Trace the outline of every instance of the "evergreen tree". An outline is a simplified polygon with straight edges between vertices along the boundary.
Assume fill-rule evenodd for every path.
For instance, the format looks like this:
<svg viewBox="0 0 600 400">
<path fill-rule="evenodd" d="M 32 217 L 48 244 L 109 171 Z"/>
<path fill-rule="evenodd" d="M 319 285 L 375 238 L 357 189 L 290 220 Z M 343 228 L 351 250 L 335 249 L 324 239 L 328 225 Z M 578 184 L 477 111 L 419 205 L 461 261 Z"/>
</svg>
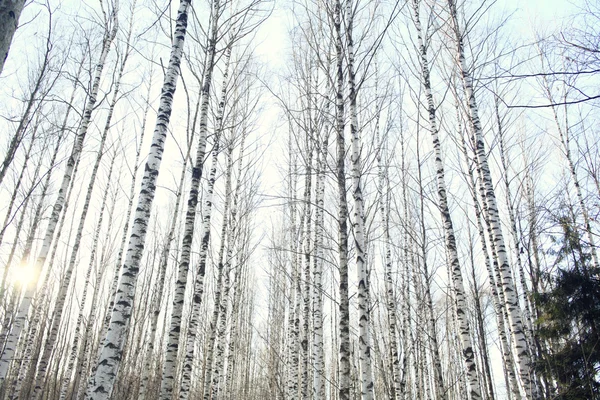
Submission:
<svg viewBox="0 0 600 400">
<path fill-rule="evenodd" d="M 556 386 L 550 390 L 556 399 L 600 399 L 600 333 L 597 328 L 600 323 L 600 270 L 592 264 L 590 248 L 582 240 L 573 218 L 569 216 L 561 216 L 558 221 L 562 230 L 562 237 L 555 242 L 560 246 L 556 253 L 555 272 L 548 280 L 553 283 L 551 290 L 536 295 L 534 299 L 539 309 L 538 328 L 538 335 L 547 344 L 536 367 L 537 371 Z"/>
</svg>

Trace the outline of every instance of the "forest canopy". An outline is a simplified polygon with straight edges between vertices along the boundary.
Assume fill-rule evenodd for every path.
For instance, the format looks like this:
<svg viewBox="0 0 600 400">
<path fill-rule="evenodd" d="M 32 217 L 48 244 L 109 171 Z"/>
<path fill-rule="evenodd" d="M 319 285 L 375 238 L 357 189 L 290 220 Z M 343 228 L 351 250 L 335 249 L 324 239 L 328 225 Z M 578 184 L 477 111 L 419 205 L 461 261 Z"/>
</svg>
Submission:
<svg viewBox="0 0 600 400">
<path fill-rule="evenodd" d="M 202 0 L 157 1 L 141 0 L 0 0 L 0 301 L 0 399 L 71 400 L 129 399 L 292 400 L 454 399 L 481 400 L 600 399 L 600 265 L 598 256 L 600 203 L 600 4 L 592 0 L 518 2 L 513 0 Z"/>
</svg>

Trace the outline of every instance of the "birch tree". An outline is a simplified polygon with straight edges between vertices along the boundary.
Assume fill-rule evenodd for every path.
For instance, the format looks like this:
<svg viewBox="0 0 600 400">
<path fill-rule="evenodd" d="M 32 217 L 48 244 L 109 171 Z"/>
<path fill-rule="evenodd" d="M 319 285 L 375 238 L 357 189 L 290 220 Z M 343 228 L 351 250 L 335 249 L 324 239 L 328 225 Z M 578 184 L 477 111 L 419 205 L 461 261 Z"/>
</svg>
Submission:
<svg viewBox="0 0 600 400">
<path fill-rule="evenodd" d="M 454 35 L 456 49 L 456 61 L 462 81 L 468 111 L 472 140 L 476 146 L 476 156 L 478 172 L 482 179 L 484 188 L 482 192 L 485 210 L 489 217 L 489 221 L 492 231 L 492 242 L 498 258 L 498 266 L 501 273 L 501 279 L 504 295 L 504 303 L 507 310 L 512 335 L 517 352 L 516 357 L 521 381 L 529 398 L 538 398 L 537 389 L 531 375 L 531 365 L 530 352 L 523 325 L 522 311 L 514 289 L 514 282 L 502 231 L 494 187 L 490 171 L 481 122 L 479 116 L 478 104 L 475 96 L 473 78 L 467 64 L 464 47 L 465 31 L 461 29 L 455 0 L 448 0 L 451 28 Z"/>
<path fill-rule="evenodd" d="M 173 97 L 176 89 L 179 70 L 187 28 L 188 12 L 191 0 L 181 0 L 176 19 L 176 24 L 169 62 L 162 89 L 152 143 L 146 164 L 131 234 L 113 309 L 110 310 L 111 318 L 109 327 L 99 355 L 97 368 L 88 385 L 86 399 L 92 400 L 105 398 L 111 395 L 120 363 L 125 335 L 130 321 L 133 298 L 143 249 L 145 244 L 146 230 L 151 211 L 152 203 L 155 197 L 156 183 L 164 150 L 167 130 L 172 110 Z"/>
<path fill-rule="evenodd" d="M 106 19 L 106 23 L 113 26 L 106 25 L 104 35 L 101 52 L 95 68 L 91 91 L 87 100 L 75 142 L 66 166 L 61 184 L 46 231 L 41 249 L 34 268 L 34 276 L 39 276 L 48 255 L 61 212 L 65 203 L 65 196 L 72 179 L 76 165 L 79 159 L 91 119 L 92 114 L 97 98 L 100 85 L 100 81 L 106 60 L 113 40 L 116 35 L 118 24 L 117 14 L 118 2 L 111 14 L 111 19 Z M 0 360 L 0 386 L 7 375 L 9 364 L 13 357 L 19 337 L 29 310 L 38 283 L 34 279 L 26 288 L 16 317 L 14 326 L 8 338 L 4 351 Z"/>
<path fill-rule="evenodd" d="M 25 4 L 25 0 L 2 0 L 0 3 L 0 25 L 2 28 L 0 31 L 0 74 L 1 74 L 6 60 L 7 58 L 14 34 L 18 26 L 20 16 Z"/>
</svg>

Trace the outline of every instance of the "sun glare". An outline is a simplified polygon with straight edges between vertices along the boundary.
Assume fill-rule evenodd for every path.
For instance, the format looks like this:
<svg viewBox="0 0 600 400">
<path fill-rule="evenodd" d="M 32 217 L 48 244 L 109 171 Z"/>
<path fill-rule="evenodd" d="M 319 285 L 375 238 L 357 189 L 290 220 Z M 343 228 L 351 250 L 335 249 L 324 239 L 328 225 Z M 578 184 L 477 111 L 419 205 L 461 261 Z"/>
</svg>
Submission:
<svg viewBox="0 0 600 400">
<path fill-rule="evenodd" d="M 28 264 L 23 266 L 18 266 L 17 268 L 13 269 L 11 279 L 14 283 L 25 288 L 29 283 L 34 281 L 35 273 L 34 265 Z"/>
</svg>

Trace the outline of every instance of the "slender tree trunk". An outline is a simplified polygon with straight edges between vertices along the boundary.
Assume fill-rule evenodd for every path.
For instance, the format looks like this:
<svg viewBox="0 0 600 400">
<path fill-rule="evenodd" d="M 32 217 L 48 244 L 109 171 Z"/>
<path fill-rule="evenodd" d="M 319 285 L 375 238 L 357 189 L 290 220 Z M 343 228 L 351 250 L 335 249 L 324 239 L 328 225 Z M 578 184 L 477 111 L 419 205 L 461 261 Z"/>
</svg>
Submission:
<svg viewBox="0 0 600 400">
<path fill-rule="evenodd" d="M 467 306 L 463 280 L 453 224 L 448 203 L 444 168 L 436 116 L 436 109 L 431 88 L 429 63 L 427 55 L 427 51 L 422 34 L 419 11 L 419 2 L 413 0 L 413 14 L 415 26 L 417 30 L 417 37 L 420 56 L 421 80 L 427 102 L 427 108 L 429 120 L 429 126 L 432 137 L 435 157 L 435 164 L 437 176 L 437 183 L 438 205 L 443 223 L 446 251 L 448 259 L 455 304 L 456 316 L 459 327 L 460 346 L 466 371 L 471 400 L 482 400 L 482 393 L 479 382 L 473 344 L 471 338 L 469 322 L 467 315 Z M 437 393 L 442 394 L 443 390 Z M 446 397 L 442 395 L 442 400 Z"/>
<path fill-rule="evenodd" d="M 346 8 L 346 38 L 348 58 L 347 72 L 348 76 L 350 126 L 352 154 L 351 161 L 352 189 L 354 204 L 352 224 L 356 256 L 358 278 L 359 340 L 359 353 L 361 380 L 361 399 L 366 400 L 373 400 L 373 379 L 371 369 L 371 342 L 369 329 L 370 323 L 370 290 L 368 278 L 369 274 L 367 265 L 366 250 L 364 204 L 361 176 L 362 161 L 361 157 L 362 143 L 359 135 L 357 101 L 358 96 L 354 66 L 353 16 L 355 12 L 352 1 L 347 0 Z"/>
<path fill-rule="evenodd" d="M 123 349 L 124 339 L 130 322 L 136 283 L 149 220 L 162 158 L 168 125 L 170 120 L 173 99 L 179 74 L 179 69 L 187 27 L 188 15 L 191 0 L 181 0 L 178 12 L 170 59 L 166 73 L 161 95 L 156 125 L 149 155 L 146 163 L 145 170 L 133 224 L 125 261 L 122 270 L 114 307 L 111 311 L 111 321 L 100 354 L 97 368 L 89 383 L 86 398 L 90 400 L 100 400 L 111 396 L 119 367 Z"/>
<path fill-rule="evenodd" d="M 523 316 L 525 320 L 525 333 L 528 340 L 530 349 L 534 350 L 533 341 L 533 323 L 531 314 L 530 297 L 530 292 L 525 278 L 525 274 L 523 264 L 521 257 L 521 249 L 518 232 L 510 185 L 510 181 L 508 175 L 508 167 L 509 163 L 507 159 L 504 136 L 504 129 L 499 108 L 499 99 L 496 95 L 494 98 L 494 108 L 498 132 L 498 137 L 501 163 L 503 171 L 503 179 L 506 192 L 506 203 L 510 221 L 510 225 L 520 282 L 523 293 L 523 301 L 524 307 L 523 312 Z M 533 358 L 533 351 L 531 355 Z"/>
<path fill-rule="evenodd" d="M 102 136 L 100 142 L 97 156 L 92 171 L 77 230 L 73 248 L 72 248 L 70 260 L 60 286 L 56 301 L 56 305 L 52 314 L 51 330 L 45 344 L 42 356 L 38 366 L 36 383 L 33 396 L 38 399 L 41 394 L 42 384 L 46 377 L 46 372 L 50 358 L 56 342 L 67 297 L 67 293 L 71 282 L 71 277 L 76 265 L 77 257 L 90 204 L 97 175 L 104 152 L 104 148 L 111 126 L 113 113 L 119 99 L 121 81 L 130 52 L 130 40 L 133 27 L 133 19 L 132 17 L 127 36 L 125 53 L 117 74 L 113 96 L 111 100 Z M 114 161 L 113 157 L 110 168 L 111 173 Z M 118 8 L 113 11 L 118 13 Z"/>
<path fill-rule="evenodd" d="M 471 277 L 473 281 L 473 294 L 475 305 L 475 314 L 477 330 L 479 338 L 479 342 L 481 361 L 484 381 L 487 393 L 486 392 L 487 398 L 493 400 L 494 398 L 494 384 L 492 378 L 486 335 L 484 316 L 484 311 L 481 302 L 482 294 L 477 282 L 477 276 L 475 266 L 475 257 L 474 252 L 475 248 L 469 228 L 469 252 L 471 268 Z"/>
<path fill-rule="evenodd" d="M 20 15 L 24 7 L 25 0 L 0 0 L 0 26 L 2 27 L 0 30 L 0 74 L 2 73 L 3 67 L 6 60 L 7 59 L 13 36 L 17 28 Z"/>
<path fill-rule="evenodd" d="M 497 255 L 504 295 L 504 301 L 508 314 L 508 320 L 511 328 L 511 332 L 517 352 L 516 359 L 521 380 L 528 398 L 533 399 L 538 399 L 538 391 L 531 374 L 531 364 L 530 351 L 524 330 L 522 312 L 514 288 L 514 282 L 502 231 L 494 187 L 488 163 L 479 111 L 475 95 L 471 73 L 467 65 L 463 43 L 464 33 L 460 27 L 455 0 L 448 0 L 452 28 L 456 36 L 456 52 L 458 67 L 462 78 L 465 94 L 468 104 L 468 109 L 474 142 L 476 146 L 476 154 L 477 166 L 483 179 L 484 191 L 484 206 L 492 228 L 492 243 L 495 248 Z"/>
<path fill-rule="evenodd" d="M 228 153 L 228 160 L 226 172 L 225 194 L 223 215 L 223 219 L 221 229 L 221 241 L 217 258 L 216 282 L 214 307 L 212 317 L 209 328 L 210 332 L 206 360 L 206 366 L 204 380 L 204 391 L 203 395 L 205 400 L 213 399 L 218 389 L 218 379 L 215 383 L 214 375 L 218 375 L 219 369 L 218 359 L 215 355 L 215 347 L 219 353 L 219 328 L 220 320 L 227 317 L 222 312 L 222 297 L 225 297 L 225 275 L 229 271 L 224 271 L 225 267 L 225 253 L 226 245 L 230 245 L 233 238 L 229 237 L 229 231 L 228 226 L 231 222 L 229 221 L 230 215 L 232 164 L 231 155 Z"/>
<path fill-rule="evenodd" d="M 336 65 L 336 136 L 337 152 L 336 175 L 338 190 L 338 234 L 339 282 L 339 377 L 338 382 L 339 400 L 350 400 L 351 371 L 350 326 L 350 318 L 348 284 L 348 208 L 346 194 L 346 187 L 345 158 L 346 153 L 344 133 L 345 129 L 345 116 L 343 70 L 344 54 L 342 38 L 341 1 L 336 0 L 334 6 L 333 24 L 335 39 Z"/>
<path fill-rule="evenodd" d="M 296 220 L 297 208 L 297 183 L 298 171 L 296 155 L 292 151 L 292 147 L 291 126 L 290 131 L 288 154 L 290 158 L 289 182 L 290 202 L 289 206 L 290 218 L 289 244 L 291 261 L 290 282 L 290 288 L 288 318 L 288 340 L 286 352 L 288 357 L 287 366 L 286 399 L 295 400 L 298 396 L 298 339 L 299 331 L 297 315 L 298 311 L 296 304 L 299 297 L 298 289 L 299 275 L 298 250 L 297 245 L 298 241 L 297 234 L 298 229 Z"/>
<path fill-rule="evenodd" d="M 324 208 L 325 202 L 325 176 L 327 168 L 327 161 L 330 125 L 327 121 L 323 130 L 323 139 L 317 149 L 316 193 L 315 206 L 315 233 L 314 246 L 315 256 L 313 259 L 313 291 L 312 295 L 313 303 L 313 339 L 312 354 L 314 367 L 312 396 L 314 400 L 325 399 L 325 367 L 323 334 L 323 282 L 324 246 L 324 218 L 325 212 Z M 325 101 L 326 107 L 326 116 L 329 110 L 329 97 L 327 93 Z"/>
<path fill-rule="evenodd" d="M 207 62 L 205 69 L 202 89 L 201 93 L 202 101 L 200 110 L 199 135 L 195 162 L 192 168 L 192 179 L 186 214 L 183 240 L 181 250 L 181 255 L 175 287 L 168 340 L 161 384 L 161 399 L 166 400 L 170 399 L 174 390 L 177 367 L 177 358 L 181 337 L 182 315 L 190 261 L 191 247 L 193 241 L 196 211 L 206 149 L 208 130 L 208 111 L 213 70 L 215 61 L 215 51 L 218 29 L 218 17 L 220 13 L 220 0 L 213 0 L 212 5 L 211 19 L 212 29 L 207 48 Z M 189 385 L 185 389 L 189 390 Z"/>
<path fill-rule="evenodd" d="M 500 340 L 500 348 L 503 360 L 506 388 L 507 386 L 507 396 L 512 396 L 516 400 L 521 398 L 514 368 L 514 360 L 508 338 L 506 333 L 505 314 L 502 305 L 503 290 L 496 264 L 492 265 L 485 235 L 484 225 L 482 221 L 482 212 L 477 195 L 477 186 L 475 182 L 474 172 L 468 154 L 466 142 L 463 135 L 457 108 L 457 114 L 459 122 L 459 132 L 461 143 L 462 152 L 467 166 L 467 176 L 473 203 L 475 212 L 477 227 L 488 276 L 492 297 L 492 302 L 496 317 L 498 333 Z M 491 251 L 495 254 L 493 246 Z M 498 260 L 495 256 L 493 260 Z"/>
<path fill-rule="evenodd" d="M 91 119 L 91 115 L 97 99 L 103 68 L 113 40 L 116 35 L 117 25 L 116 14 L 113 14 L 114 24 L 111 30 L 106 32 L 100 57 L 96 67 L 91 92 L 88 98 L 83 117 L 70 157 L 69 157 L 57 198 L 54 205 L 42 246 L 35 265 L 35 275 L 39 276 L 46 260 L 59 218 L 65 202 L 65 195 L 71 181 L 75 167 L 80 157 L 84 141 Z M 9 364 L 13 357 L 17 343 L 32 301 L 38 282 L 34 280 L 28 284 L 12 330 L 9 335 L 5 349 L 0 360 L 0 385 L 2 385 L 8 371 Z"/>
<path fill-rule="evenodd" d="M 309 369 L 311 364 L 309 359 L 310 311 L 311 265 L 311 221 L 312 209 L 311 205 L 313 150 L 314 132 L 312 114 L 312 107 L 309 107 L 308 114 L 309 124 L 311 132 L 307 134 L 306 147 L 307 156 L 306 156 L 304 192 L 303 199 L 303 212 L 301 232 L 299 239 L 300 248 L 304 261 L 304 274 L 302 294 L 303 306 L 303 320 L 301 339 L 301 363 L 302 367 L 301 388 L 301 393 L 302 399 L 309 400 Z M 307 101 L 311 102 L 311 98 Z"/>
<path fill-rule="evenodd" d="M 198 268 L 195 279 L 193 289 L 194 293 L 186 346 L 186 352 L 183 367 L 181 388 L 179 398 L 183 400 L 188 398 L 191 381 L 196 341 L 198 330 L 200 323 L 202 298 L 204 291 L 204 283 L 207 259 L 210 241 L 211 219 L 213 204 L 214 185 L 216 180 L 216 175 L 218 167 L 218 154 L 220 150 L 222 123 L 226 98 L 231 52 L 231 47 L 226 48 L 225 61 L 225 67 L 221 92 L 221 96 L 218 107 L 215 128 L 215 144 L 212 153 L 212 163 L 208 178 L 207 192 L 204 201 L 202 213 L 202 231 Z"/>
<path fill-rule="evenodd" d="M 66 369 L 63 373 L 63 381 L 60 390 L 60 400 L 66 399 L 69 386 L 78 351 L 79 343 L 82 337 L 81 327 L 82 327 L 84 315 L 84 308 L 86 303 L 90 281 L 92 276 L 95 257 L 100 233 L 104 216 L 104 210 L 106 206 L 108 195 L 110 191 L 110 186 L 113 169 L 117 152 L 115 151 L 111 161 L 107 177 L 107 186 L 104 192 L 101 207 L 99 211 L 99 217 L 94 234 L 90 259 L 86 273 L 84 285 L 84 290 L 80 300 L 80 305 L 74 333 L 74 338 L 68 360 Z M 38 375 L 38 381 L 42 380 Z M 41 386 L 41 381 L 37 384 Z M 38 390 L 36 384 L 36 391 Z"/>
<path fill-rule="evenodd" d="M 236 186 L 233 198 L 232 211 L 232 220 L 234 224 L 234 231 L 231 236 L 235 236 L 239 247 L 236 259 L 236 269 L 234 279 L 234 293 L 231 306 L 231 315 L 227 362 L 225 374 L 225 399 L 232 400 L 235 394 L 233 378 L 236 368 L 237 354 L 234 354 L 240 334 L 239 318 L 241 304 L 240 303 L 246 287 L 242 282 L 245 278 L 246 258 L 248 254 L 249 240 L 249 236 L 248 232 L 240 232 L 239 237 L 235 234 L 242 227 L 242 222 L 246 217 L 245 215 L 238 217 L 240 213 L 240 201 L 244 172 L 244 168 L 245 142 L 248 134 L 244 126 L 242 133 L 238 158 Z M 233 253 L 231 250 L 229 258 L 233 259 Z M 245 233 L 245 238 L 241 236 Z"/>
</svg>

